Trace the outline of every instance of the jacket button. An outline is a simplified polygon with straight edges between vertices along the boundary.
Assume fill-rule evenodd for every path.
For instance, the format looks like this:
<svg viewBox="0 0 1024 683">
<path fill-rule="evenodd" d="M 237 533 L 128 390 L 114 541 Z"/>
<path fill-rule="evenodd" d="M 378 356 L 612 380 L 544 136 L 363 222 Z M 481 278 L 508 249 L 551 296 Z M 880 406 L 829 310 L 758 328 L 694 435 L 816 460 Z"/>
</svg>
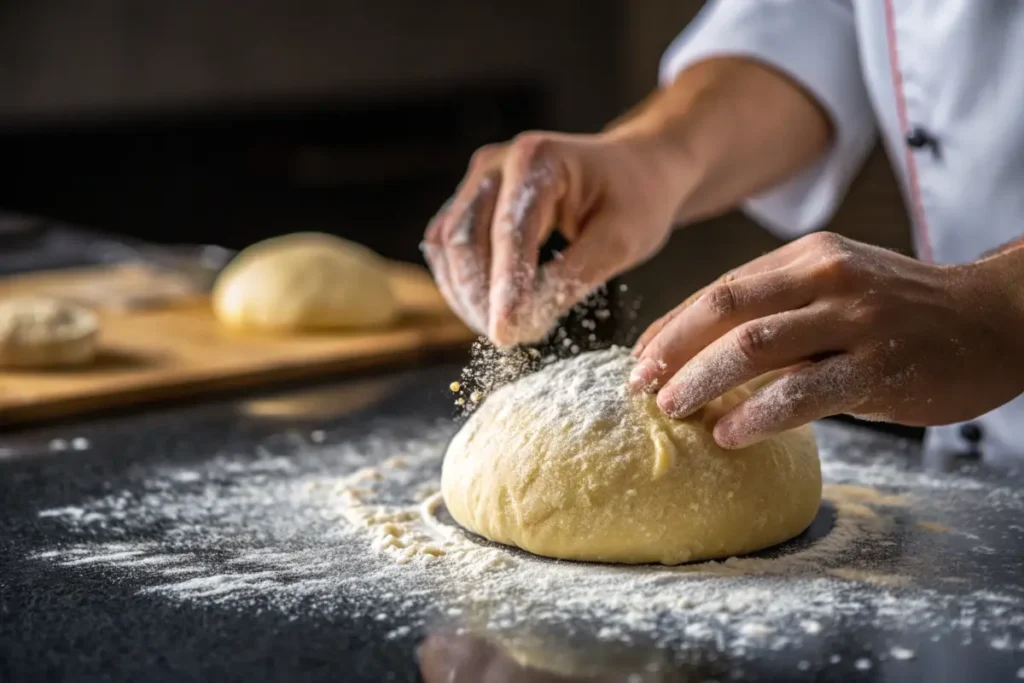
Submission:
<svg viewBox="0 0 1024 683">
<path fill-rule="evenodd" d="M 935 157 L 939 157 L 939 140 L 922 127 L 914 127 L 906 136 L 905 140 L 907 145 L 913 149 L 930 149 Z"/>
<path fill-rule="evenodd" d="M 971 445 L 976 445 L 983 439 L 983 431 L 979 425 L 972 423 L 968 423 L 961 426 L 960 431 L 961 437 Z"/>
</svg>

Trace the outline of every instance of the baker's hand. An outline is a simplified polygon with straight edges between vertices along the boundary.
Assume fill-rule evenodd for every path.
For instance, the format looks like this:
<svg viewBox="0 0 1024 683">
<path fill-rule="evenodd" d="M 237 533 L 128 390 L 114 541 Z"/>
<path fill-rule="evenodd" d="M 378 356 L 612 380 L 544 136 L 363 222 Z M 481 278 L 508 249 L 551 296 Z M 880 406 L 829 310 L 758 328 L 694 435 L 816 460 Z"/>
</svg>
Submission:
<svg viewBox="0 0 1024 683">
<path fill-rule="evenodd" d="M 717 422 L 713 436 L 725 448 L 741 448 L 776 432 L 841 413 L 917 426 L 936 425 L 971 419 L 997 407 L 1024 391 L 1024 370 L 1020 356 L 1020 314 L 1014 302 L 1021 279 L 994 260 L 959 266 L 934 266 L 825 232 L 804 237 L 733 271 L 656 322 L 642 336 L 634 352 L 641 359 L 630 381 L 634 389 L 658 392 L 658 405 L 672 417 L 684 417 L 724 392 L 771 371 L 783 370 L 781 376 L 758 390 Z"/>
<path fill-rule="evenodd" d="M 645 260 L 662 246 L 674 222 L 686 223 L 726 211 L 742 200 L 793 175 L 827 149 L 833 136 L 830 120 L 816 100 L 786 75 L 755 60 L 727 57 L 703 60 L 682 71 L 671 84 L 661 88 L 598 135 L 568 135 L 540 132 L 526 133 L 505 144 L 484 147 L 476 153 L 456 194 L 429 225 L 422 246 L 444 297 L 465 322 L 500 345 L 539 341 L 571 306 L 608 279 Z M 541 269 L 537 253 L 555 228 L 571 242 L 569 249 Z"/>
<path fill-rule="evenodd" d="M 653 255 L 668 237 L 679 196 L 672 188 L 666 164 L 659 162 L 656 146 L 639 139 L 613 135 L 569 135 L 531 131 L 507 143 L 483 147 L 475 153 L 459 189 L 428 226 L 423 245 L 425 255 L 448 305 L 471 327 L 500 345 L 536 342 L 552 328 L 559 316 L 605 281 Z M 539 249 L 556 228 L 567 238 L 571 246 L 543 267 L 538 267 Z"/>
</svg>

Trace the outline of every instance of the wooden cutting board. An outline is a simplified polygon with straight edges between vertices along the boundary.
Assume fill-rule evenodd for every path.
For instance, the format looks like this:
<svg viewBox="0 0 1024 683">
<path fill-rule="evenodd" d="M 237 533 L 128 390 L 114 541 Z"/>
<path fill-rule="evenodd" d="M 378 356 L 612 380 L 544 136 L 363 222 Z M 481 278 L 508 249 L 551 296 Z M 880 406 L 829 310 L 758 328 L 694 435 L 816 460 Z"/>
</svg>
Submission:
<svg viewBox="0 0 1024 683">
<path fill-rule="evenodd" d="M 391 268 L 392 284 L 404 310 L 401 320 L 390 328 L 374 331 L 278 336 L 244 333 L 223 328 L 213 316 L 207 295 L 196 291 L 187 281 L 137 266 L 39 273 L 0 280 L 0 298 L 15 295 L 48 295 L 76 300 L 96 310 L 101 320 L 101 353 L 95 363 L 80 369 L 45 371 L 0 371 L 0 426 L 66 417 L 107 408 L 200 395 L 209 391 L 263 386 L 276 381 L 320 377 L 326 373 L 361 368 L 418 357 L 444 349 L 468 345 L 475 335 L 451 314 L 426 271 L 416 265 L 394 263 Z"/>
</svg>

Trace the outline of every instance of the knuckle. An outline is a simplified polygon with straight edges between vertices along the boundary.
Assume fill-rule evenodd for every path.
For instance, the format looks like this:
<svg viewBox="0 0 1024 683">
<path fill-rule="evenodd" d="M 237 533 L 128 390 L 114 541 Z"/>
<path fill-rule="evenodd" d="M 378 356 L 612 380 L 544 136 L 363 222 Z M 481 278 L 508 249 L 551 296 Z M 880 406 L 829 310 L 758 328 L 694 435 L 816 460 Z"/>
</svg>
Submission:
<svg viewBox="0 0 1024 683">
<path fill-rule="evenodd" d="M 855 261 L 849 254 L 841 253 L 830 257 L 821 265 L 821 273 L 826 279 L 839 284 L 848 283 L 856 277 L 857 273 L 857 266 Z"/>
<path fill-rule="evenodd" d="M 738 279 L 739 276 L 738 271 L 740 269 L 733 269 L 728 271 L 719 278 L 719 281 L 723 283 L 731 283 Z"/>
<path fill-rule="evenodd" d="M 425 239 L 427 242 L 438 243 L 441 238 L 445 224 L 450 213 L 455 200 L 453 195 L 443 204 L 429 221 L 425 234 Z"/>
<path fill-rule="evenodd" d="M 520 134 L 514 139 L 512 144 L 516 156 L 530 164 L 538 162 L 546 158 L 550 155 L 554 142 L 549 133 L 534 131 L 529 131 Z"/>
<path fill-rule="evenodd" d="M 483 217 L 477 207 L 471 202 L 461 207 L 458 211 L 452 212 L 445 221 L 440 233 L 441 241 L 447 247 L 469 246 L 473 244 L 478 233 L 477 225 Z"/>
<path fill-rule="evenodd" d="M 840 235 L 829 232 L 820 232 L 809 235 L 803 239 L 810 248 L 810 253 L 818 258 L 813 271 L 823 281 L 840 284 L 848 282 L 856 276 L 858 268 L 857 258 L 850 248 L 848 240 Z"/>
<path fill-rule="evenodd" d="M 850 284 L 858 278 L 860 267 L 858 259 L 852 252 L 842 245 L 830 249 L 820 254 L 821 258 L 813 268 L 813 273 L 820 281 L 833 286 L 842 286 Z"/>
<path fill-rule="evenodd" d="M 830 252 L 845 249 L 846 239 L 837 233 L 826 231 L 819 231 L 806 236 L 801 239 L 819 251 Z"/>
<path fill-rule="evenodd" d="M 735 286 L 727 282 L 723 282 L 711 287 L 704 296 L 706 301 L 706 305 L 712 315 L 719 320 L 724 320 L 733 316 L 738 310 L 740 305 Z"/>
<path fill-rule="evenodd" d="M 772 344 L 772 335 L 767 326 L 759 323 L 751 323 L 738 328 L 735 333 L 735 345 L 744 358 L 753 361 L 765 356 L 770 351 Z"/>
<path fill-rule="evenodd" d="M 430 221 L 424 234 L 423 247 L 430 247 L 435 246 L 442 241 L 443 228 L 444 218 L 439 214 Z"/>
<path fill-rule="evenodd" d="M 470 172 L 482 171 L 488 168 L 500 154 L 502 147 L 500 144 L 486 144 L 474 151 L 470 158 L 469 166 Z"/>
<path fill-rule="evenodd" d="M 448 246 L 452 238 L 452 235 L 460 218 L 459 214 L 453 211 L 446 215 L 444 220 L 440 221 L 438 232 L 438 240 L 443 246 Z"/>
</svg>

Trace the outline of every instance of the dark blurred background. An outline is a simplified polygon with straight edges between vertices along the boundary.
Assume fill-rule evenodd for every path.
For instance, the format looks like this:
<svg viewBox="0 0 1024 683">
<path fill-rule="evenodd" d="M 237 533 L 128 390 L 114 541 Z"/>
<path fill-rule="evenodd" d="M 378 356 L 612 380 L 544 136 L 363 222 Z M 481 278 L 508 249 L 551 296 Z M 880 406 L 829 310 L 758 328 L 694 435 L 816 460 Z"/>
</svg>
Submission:
<svg viewBox="0 0 1024 683">
<path fill-rule="evenodd" d="M 359 241 L 393 258 L 419 260 L 417 245 L 427 220 L 455 187 L 473 148 L 532 128 L 595 131 L 654 87 L 660 53 L 700 8 L 701 0 L 518 0 L 514 3 L 429 0 L 247 0 L 37 0 L 0 3 L 0 149 L 9 169 L 0 188 L 0 206 L 159 242 L 214 243 L 237 248 L 271 235 L 298 230 L 325 230 Z M 623 279 L 645 301 L 635 325 L 641 325 L 723 271 L 778 244 L 772 237 L 736 214 L 679 232 L 661 256 Z M 863 240 L 907 250 L 910 236 L 903 207 L 883 156 L 875 154 L 831 229 Z"/>
</svg>

